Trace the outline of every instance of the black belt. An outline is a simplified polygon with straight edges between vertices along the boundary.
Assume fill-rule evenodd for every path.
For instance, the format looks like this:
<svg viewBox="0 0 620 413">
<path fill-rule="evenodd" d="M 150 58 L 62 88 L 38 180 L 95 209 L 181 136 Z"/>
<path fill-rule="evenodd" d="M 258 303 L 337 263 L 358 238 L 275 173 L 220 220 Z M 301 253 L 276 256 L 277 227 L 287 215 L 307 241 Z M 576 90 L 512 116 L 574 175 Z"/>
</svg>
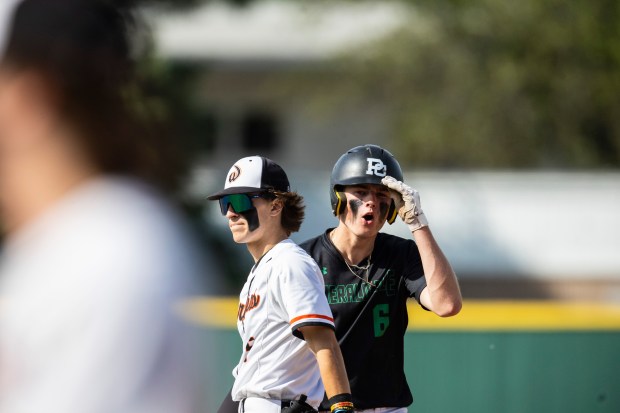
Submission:
<svg viewBox="0 0 620 413">
<path fill-rule="evenodd" d="M 302 394 L 299 400 L 281 400 L 281 413 L 316 413 L 317 411 L 313 407 L 306 403 L 307 396 Z"/>
</svg>

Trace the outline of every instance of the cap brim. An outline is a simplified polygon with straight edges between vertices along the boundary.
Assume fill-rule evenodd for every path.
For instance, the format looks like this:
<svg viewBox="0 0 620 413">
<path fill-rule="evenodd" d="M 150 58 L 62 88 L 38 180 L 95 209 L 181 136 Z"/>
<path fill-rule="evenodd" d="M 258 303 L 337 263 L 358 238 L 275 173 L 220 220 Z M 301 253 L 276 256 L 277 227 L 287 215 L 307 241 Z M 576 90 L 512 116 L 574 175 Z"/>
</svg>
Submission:
<svg viewBox="0 0 620 413">
<path fill-rule="evenodd" d="M 225 189 L 212 194 L 207 197 L 208 200 L 217 200 L 221 198 L 226 195 L 237 194 L 250 193 L 259 192 L 263 192 L 266 190 L 261 188 L 249 187 L 231 187 L 226 189 Z"/>
</svg>

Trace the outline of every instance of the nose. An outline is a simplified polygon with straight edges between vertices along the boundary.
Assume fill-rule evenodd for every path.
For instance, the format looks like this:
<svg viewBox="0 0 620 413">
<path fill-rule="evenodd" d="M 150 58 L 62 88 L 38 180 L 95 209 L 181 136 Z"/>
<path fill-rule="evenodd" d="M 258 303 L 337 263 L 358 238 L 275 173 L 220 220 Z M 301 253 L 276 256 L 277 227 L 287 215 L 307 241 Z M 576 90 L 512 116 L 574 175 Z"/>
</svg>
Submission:
<svg viewBox="0 0 620 413">
<path fill-rule="evenodd" d="M 233 209 L 231 205 L 228 205 L 228 209 L 226 214 L 226 218 L 231 219 L 237 217 L 238 217 L 238 215 Z"/>
<path fill-rule="evenodd" d="M 374 207 L 376 205 L 377 197 L 376 193 L 372 191 L 369 191 L 367 197 L 366 195 L 365 204 L 368 206 Z"/>
</svg>

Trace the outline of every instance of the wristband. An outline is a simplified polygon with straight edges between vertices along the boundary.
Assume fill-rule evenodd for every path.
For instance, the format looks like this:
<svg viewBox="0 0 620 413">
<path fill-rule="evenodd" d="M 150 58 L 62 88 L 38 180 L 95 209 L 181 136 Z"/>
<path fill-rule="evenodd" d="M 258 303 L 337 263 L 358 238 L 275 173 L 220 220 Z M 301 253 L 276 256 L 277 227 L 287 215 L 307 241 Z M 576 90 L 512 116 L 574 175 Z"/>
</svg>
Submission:
<svg viewBox="0 0 620 413">
<path fill-rule="evenodd" d="M 353 403 L 351 402 L 341 402 L 335 404 L 331 406 L 331 413 L 349 413 L 354 411 Z"/>
<path fill-rule="evenodd" d="M 330 413 L 349 413 L 354 411 L 354 405 L 352 401 L 352 395 L 348 393 L 343 393 L 338 395 L 334 396 L 328 400 L 328 404 L 332 407 L 330 407 Z"/>
</svg>

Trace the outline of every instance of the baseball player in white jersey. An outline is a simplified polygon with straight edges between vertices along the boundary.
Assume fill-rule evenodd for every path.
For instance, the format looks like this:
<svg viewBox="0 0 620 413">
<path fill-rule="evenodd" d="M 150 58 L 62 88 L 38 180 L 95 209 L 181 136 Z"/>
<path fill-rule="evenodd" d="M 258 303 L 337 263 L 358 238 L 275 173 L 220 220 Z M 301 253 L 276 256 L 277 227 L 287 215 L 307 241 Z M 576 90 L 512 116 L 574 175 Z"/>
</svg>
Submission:
<svg viewBox="0 0 620 413">
<path fill-rule="evenodd" d="M 208 197 L 212 200 L 219 200 L 221 211 L 228 219 L 233 238 L 238 243 L 245 243 L 254 259 L 255 263 L 240 294 L 237 323 L 243 346 L 241 358 L 233 373 L 235 380 L 231 395 L 227 397 L 219 412 L 315 412 L 322 400 L 324 391 L 331 402 L 332 412 L 351 412 L 353 408 L 348 381 L 339 347 L 335 338 L 333 317 L 325 296 L 322 275 L 316 263 L 304 251 L 288 238 L 292 232 L 298 231 L 304 216 L 302 197 L 290 190 L 288 178 L 280 166 L 265 157 L 254 156 L 243 158 L 234 164 L 227 175 L 225 189 Z"/>
</svg>

